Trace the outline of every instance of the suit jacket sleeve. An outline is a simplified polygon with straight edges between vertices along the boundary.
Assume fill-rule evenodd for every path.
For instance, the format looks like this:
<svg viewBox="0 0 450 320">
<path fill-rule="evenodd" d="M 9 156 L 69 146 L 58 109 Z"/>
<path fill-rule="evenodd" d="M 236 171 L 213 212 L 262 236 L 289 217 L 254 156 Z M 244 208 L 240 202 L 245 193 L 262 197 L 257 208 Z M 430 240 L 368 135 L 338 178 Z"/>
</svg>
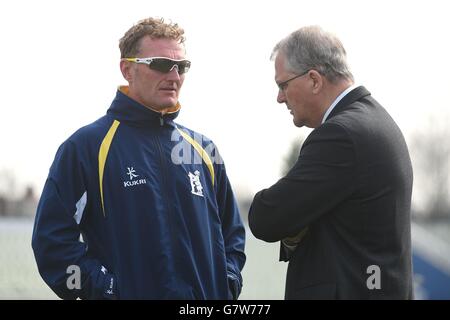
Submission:
<svg viewBox="0 0 450 320">
<path fill-rule="evenodd" d="M 257 238 L 270 242 L 275 242 L 287 237 L 294 236 L 307 226 L 312 224 L 323 215 L 331 213 L 333 208 L 337 206 L 354 191 L 354 179 L 356 167 L 356 156 L 352 140 L 345 128 L 337 124 L 327 122 L 312 132 L 303 145 L 297 162 L 288 174 L 271 187 L 261 191 L 256 194 L 252 203 L 249 214 L 249 225 L 252 232 Z"/>
</svg>

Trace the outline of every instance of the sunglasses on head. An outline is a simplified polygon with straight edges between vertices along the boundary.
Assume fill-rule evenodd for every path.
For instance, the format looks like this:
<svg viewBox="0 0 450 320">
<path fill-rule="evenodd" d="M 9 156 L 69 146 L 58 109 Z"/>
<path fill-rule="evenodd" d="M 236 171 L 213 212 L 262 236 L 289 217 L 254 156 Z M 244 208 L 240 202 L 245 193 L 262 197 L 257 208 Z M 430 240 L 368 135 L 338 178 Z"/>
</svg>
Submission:
<svg viewBox="0 0 450 320">
<path fill-rule="evenodd" d="M 168 73 L 176 67 L 179 75 L 186 73 L 189 70 L 191 63 L 189 60 L 174 60 L 169 58 L 163 57 L 149 57 L 147 58 L 123 58 L 123 60 L 133 62 L 139 64 L 147 64 L 150 69 L 158 71 L 164 73 Z"/>
</svg>

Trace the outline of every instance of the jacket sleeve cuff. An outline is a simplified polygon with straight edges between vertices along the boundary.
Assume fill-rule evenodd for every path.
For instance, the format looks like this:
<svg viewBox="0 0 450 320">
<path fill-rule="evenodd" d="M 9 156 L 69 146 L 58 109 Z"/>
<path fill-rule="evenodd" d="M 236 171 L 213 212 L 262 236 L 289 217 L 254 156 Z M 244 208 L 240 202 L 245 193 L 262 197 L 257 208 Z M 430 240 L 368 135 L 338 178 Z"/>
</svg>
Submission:
<svg viewBox="0 0 450 320">
<path fill-rule="evenodd" d="M 241 282 L 240 277 L 237 276 L 232 272 L 228 271 L 227 277 L 228 283 L 228 299 L 233 300 L 237 300 L 241 292 L 242 288 L 242 280 Z"/>
<path fill-rule="evenodd" d="M 109 300 L 113 300 L 118 299 L 117 284 L 116 278 L 113 274 L 109 273 L 105 267 L 101 266 L 94 269 L 96 269 L 93 273 L 90 279 L 89 288 L 87 292 L 87 296 L 83 297 L 86 299 L 93 300 L 102 300 L 106 299 Z"/>
<path fill-rule="evenodd" d="M 109 300 L 114 300 L 118 299 L 117 290 L 117 285 L 115 277 L 112 274 L 109 273 L 105 274 L 105 275 L 103 291 L 103 298 Z"/>
</svg>

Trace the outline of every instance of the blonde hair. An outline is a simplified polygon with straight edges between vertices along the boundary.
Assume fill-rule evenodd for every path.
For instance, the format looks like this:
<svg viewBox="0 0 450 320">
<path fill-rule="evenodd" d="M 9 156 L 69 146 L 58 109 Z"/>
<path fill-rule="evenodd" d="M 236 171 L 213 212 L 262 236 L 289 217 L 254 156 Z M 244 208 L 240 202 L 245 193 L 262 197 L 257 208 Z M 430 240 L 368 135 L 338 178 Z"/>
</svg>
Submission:
<svg viewBox="0 0 450 320">
<path fill-rule="evenodd" d="M 184 44 L 185 39 L 184 34 L 184 30 L 175 23 L 169 22 L 165 22 L 163 18 L 147 18 L 140 21 L 129 29 L 120 40 L 119 45 L 121 54 L 121 58 L 134 57 L 139 53 L 140 45 L 140 41 L 143 37 L 148 36 L 158 39 L 163 38 L 177 40 L 180 44 Z"/>
</svg>

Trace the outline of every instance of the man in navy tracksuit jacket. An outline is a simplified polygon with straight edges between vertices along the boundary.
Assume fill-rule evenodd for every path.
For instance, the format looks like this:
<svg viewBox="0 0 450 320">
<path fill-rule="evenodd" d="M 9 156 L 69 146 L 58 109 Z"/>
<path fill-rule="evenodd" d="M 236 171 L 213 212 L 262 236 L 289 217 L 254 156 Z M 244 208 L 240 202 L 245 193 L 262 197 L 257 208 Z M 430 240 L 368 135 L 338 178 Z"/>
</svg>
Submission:
<svg viewBox="0 0 450 320">
<path fill-rule="evenodd" d="M 145 31 L 132 39 L 138 48 L 134 53 L 141 57 L 157 57 L 155 65 L 123 59 L 121 63 L 121 70 L 130 85 L 120 88 L 105 116 L 79 130 L 60 146 L 52 166 L 39 203 L 34 227 L 32 244 L 40 274 L 46 282 L 59 297 L 66 299 L 237 299 L 242 287 L 241 271 L 245 262 L 244 245 L 245 233 L 233 193 L 223 163 L 212 142 L 203 136 L 175 123 L 180 107 L 177 98 L 188 65 L 181 50 L 180 35 L 152 33 L 157 28 L 177 28 L 160 20 L 150 18 L 140 22 L 141 31 L 132 28 L 133 33 Z M 130 54 L 122 43 L 130 40 L 127 33 L 121 41 L 122 58 Z"/>
</svg>

